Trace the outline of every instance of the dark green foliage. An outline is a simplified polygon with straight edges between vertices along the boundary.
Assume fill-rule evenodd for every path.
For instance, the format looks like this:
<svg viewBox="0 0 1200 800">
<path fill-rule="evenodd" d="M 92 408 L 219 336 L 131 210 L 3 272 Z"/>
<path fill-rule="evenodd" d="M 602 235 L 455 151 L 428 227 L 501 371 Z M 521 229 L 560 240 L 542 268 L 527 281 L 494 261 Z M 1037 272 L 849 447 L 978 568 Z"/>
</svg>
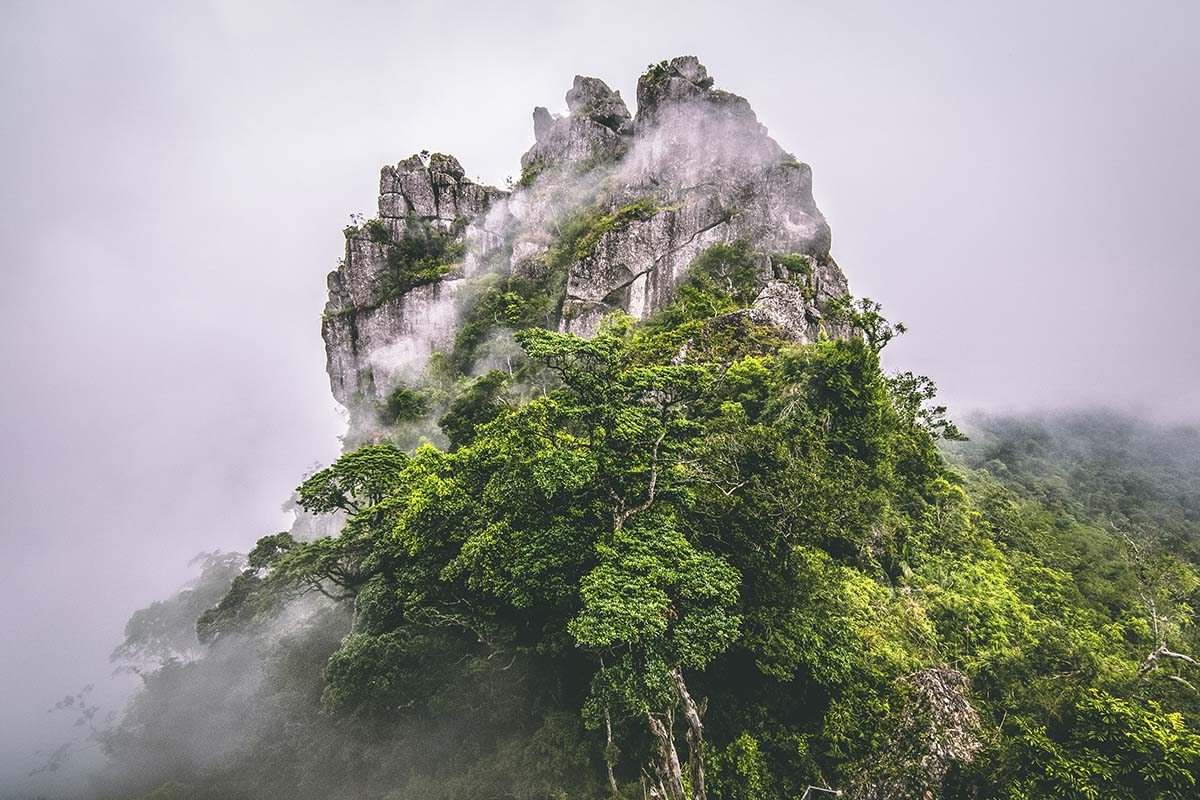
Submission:
<svg viewBox="0 0 1200 800">
<path fill-rule="evenodd" d="M 367 236 L 369 240 L 376 243 L 385 244 L 390 241 L 390 234 L 385 224 L 379 219 L 371 219 L 364 224 L 362 230 Z"/>
<path fill-rule="evenodd" d="M 203 643 L 211 643 L 226 632 L 245 629 L 263 612 L 275 610 L 276 606 L 273 597 L 266 597 L 258 591 L 262 581 L 253 570 L 234 577 L 217 604 L 203 611 L 197 618 L 195 629 L 198 640 Z"/>
<path fill-rule="evenodd" d="M 503 391 L 510 378 L 507 374 L 496 369 L 471 382 L 458 393 L 443 416 L 438 420 L 438 424 L 450 439 L 452 449 L 471 443 L 477 428 L 494 419 L 501 413 Z"/>
<path fill-rule="evenodd" d="M 658 63 L 649 64 L 646 70 L 639 79 L 639 84 L 644 84 L 650 86 L 658 85 L 667 81 L 675 72 L 668 61 L 665 60 Z"/>
<path fill-rule="evenodd" d="M 379 444 L 361 448 L 340 459 L 331 467 L 318 472 L 304 481 L 298 489 L 300 504 L 305 510 L 318 513 L 326 513 L 337 510 L 356 513 L 364 507 L 376 504 L 393 488 L 398 477 L 407 466 L 409 459 L 407 454 L 391 445 Z"/>
<path fill-rule="evenodd" d="M 967 439 L 952 421 L 946 420 L 947 407 L 930 405 L 936 397 L 936 388 L 929 378 L 909 372 L 904 372 L 889 376 L 890 389 L 896 405 L 897 412 L 907 417 L 911 423 L 919 424 L 937 437 L 951 441 L 963 441 Z"/>
<path fill-rule="evenodd" d="M 902 323 L 891 323 L 882 316 L 880 304 L 868 298 L 863 298 L 857 301 L 848 296 L 834 300 L 827 309 L 827 315 L 831 320 L 849 323 L 852 329 L 860 333 L 875 350 L 879 351 L 897 336 L 905 332 L 906 328 Z"/>
<path fill-rule="evenodd" d="M 533 160 L 522 166 L 521 174 L 517 184 L 522 187 L 528 188 L 533 185 L 538 177 L 545 169 L 545 163 L 541 158 Z"/>
<path fill-rule="evenodd" d="M 380 419 L 384 424 L 391 425 L 415 421 L 426 415 L 430 409 L 426 393 L 403 386 L 396 386 L 386 397 L 379 413 Z"/>
<path fill-rule="evenodd" d="M 157 670 L 111 741 L 111 752 L 128 763 L 202 734 L 204 713 L 245 733 L 227 751 L 146 776 L 141 793 L 174 779 L 200 797 L 599 798 L 613 793 L 641 798 L 646 765 L 661 765 L 663 735 L 687 764 L 687 710 L 702 711 L 709 798 L 799 798 L 810 782 L 865 791 L 886 780 L 896 796 L 960 798 L 1193 798 L 1200 761 L 1200 700 L 1194 690 L 1200 577 L 1177 545 L 1194 531 L 1194 456 L 1168 449 L 1165 467 L 1117 424 L 1103 429 L 1119 448 L 1013 423 L 992 426 L 973 442 L 946 444 L 962 463 L 948 467 L 936 441 L 959 438 L 925 377 L 883 373 L 879 352 L 899 331 L 870 300 L 834 306 L 863 336 L 791 346 L 738 312 L 752 301 L 762 271 L 804 280 L 808 259 L 755 253 L 742 242 L 710 248 L 694 263 L 673 304 L 642 324 L 616 314 L 589 340 L 540 328 L 555 316 L 564 268 L 598 240 L 597 229 L 650 211 L 568 218 L 540 276 L 493 279 L 468 311 L 454 359 L 469 365 L 498 328 L 511 331 L 522 352 L 512 367 L 440 389 L 453 399 L 439 422 L 452 444 L 448 450 L 371 445 L 346 454 L 299 486 L 300 503 L 307 511 L 345 515 L 341 534 L 304 542 L 286 533 L 262 538 L 222 599 L 200 618 L 202 637 L 215 643 L 206 658 Z M 969 755 L 932 767 L 912 677 L 931 670 L 952 672 L 971 721 L 935 734 Z M 185 719 L 168 697 L 204 698 L 228 674 L 262 674 L 262 680 Z M 394 419 L 416 412 L 418 396 L 398 393 Z M 679 786 L 695 790 L 698 773 L 686 773 Z"/>
</svg>

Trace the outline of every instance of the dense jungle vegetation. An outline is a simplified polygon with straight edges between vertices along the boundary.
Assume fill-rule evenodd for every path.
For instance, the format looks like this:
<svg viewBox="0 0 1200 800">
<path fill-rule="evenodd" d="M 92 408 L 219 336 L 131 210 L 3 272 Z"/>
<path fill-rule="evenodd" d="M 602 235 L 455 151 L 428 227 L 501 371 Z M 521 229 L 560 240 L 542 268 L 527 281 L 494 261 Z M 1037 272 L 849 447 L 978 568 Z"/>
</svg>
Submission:
<svg viewBox="0 0 1200 800">
<path fill-rule="evenodd" d="M 884 373 L 879 352 L 897 332 L 868 301 L 835 309 L 862 335 L 792 346 L 740 314 L 735 284 L 712 279 L 731 265 L 711 256 L 669 309 L 642 323 L 615 316 L 590 340 L 528 326 L 514 334 L 523 354 L 514 367 L 454 384 L 455 402 L 441 419 L 451 444 L 406 449 L 385 441 L 355 449 L 300 484 L 299 504 L 310 513 L 345 519 L 340 535 L 306 540 L 286 532 L 264 537 L 236 569 L 226 557 L 212 559 L 194 587 L 132 619 L 120 659 L 140 666 L 145 685 L 121 721 L 101 736 L 114 767 L 97 792 L 115 798 L 627 798 L 758 800 L 801 797 L 810 784 L 865 798 L 1194 798 L 1200 769 L 1200 675 L 1195 617 L 1200 536 L 1200 459 L 1196 432 L 1165 432 L 1111 415 L 977 420 L 963 443 L 923 377 Z M 407 398 L 391 418 L 425 414 L 419 399 Z"/>
</svg>

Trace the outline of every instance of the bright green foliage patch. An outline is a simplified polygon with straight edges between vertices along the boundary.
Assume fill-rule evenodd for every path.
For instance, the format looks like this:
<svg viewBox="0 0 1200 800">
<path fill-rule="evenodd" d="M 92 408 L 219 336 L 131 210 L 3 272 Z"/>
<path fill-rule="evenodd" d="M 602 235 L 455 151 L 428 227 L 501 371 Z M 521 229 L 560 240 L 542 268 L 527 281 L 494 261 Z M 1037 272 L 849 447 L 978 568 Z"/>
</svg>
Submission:
<svg viewBox="0 0 1200 800">
<path fill-rule="evenodd" d="M 622 207 L 610 214 L 602 215 L 588 221 L 587 229 L 577 236 L 568 235 L 565 239 L 574 241 L 573 254 L 576 260 L 583 260 L 593 253 L 600 239 L 608 232 L 623 230 L 634 222 L 648 220 L 663 209 L 653 198 L 644 198 L 634 203 Z"/>
<path fill-rule="evenodd" d="M 387 270 L 382 275 L 379 301 L 384 301 L 401 295 L 415 287 L 437 281 L 460 261 L 463 255 L 463 246 L 454 236 L 426 223 L 412 224 L 411 220 L 406 234 L 397 241 L 385 247 Z"/>
</svg>

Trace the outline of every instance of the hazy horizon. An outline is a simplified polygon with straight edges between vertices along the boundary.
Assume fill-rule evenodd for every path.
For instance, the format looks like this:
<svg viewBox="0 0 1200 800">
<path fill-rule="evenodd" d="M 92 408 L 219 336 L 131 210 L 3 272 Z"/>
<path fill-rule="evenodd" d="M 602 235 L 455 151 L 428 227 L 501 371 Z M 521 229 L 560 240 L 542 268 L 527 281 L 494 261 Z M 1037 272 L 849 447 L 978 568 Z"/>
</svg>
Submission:
<svg viewBox="0 0 1200 800">
<path fill-rule="evenodd" d="M 911 330 L 888 349 L 888 365 L 932 376 L 952 414 L 1106 407 L 1169 424 L 1200 425 L 1200 345 L 1191 316 L 1200 285 L 1186 225 L 1199 209 L 1200 62 L 1192 42 L 1200 6 L 1184 2 L 1155 3 L 1153 14 L 1115 3 L 1005 4 L 1002 8 L 873 3 L 835 11 L 804 3 L 688 4 L 527 5 L 517 12 L 482 3 L 341 6 L 315 3 L 70 4 L 8 1 L 1 39 L 0 146 L 5 168 L 0 238 L 9 290 L 3 294 L 5 482 L 3 654 L 0 658 L 0 776 L 23 776 L 35 748 L 54 744 L 64 733 L 44 710 L 88 682 L 112 697 L 107 659 L 130 612 L 169 594 L 191 574 L 188 562 L 199 550 L 244 549 L 288 523 L 280 507 L 305 471 L 336 456 L 344 424 L 330 394 L 319 327 L 326 277 L 342 253 L 342 227 L 352 212 L 373 216 L 379 168 L 423 149 L 453 153 L 471 176 L 502 187 L 533 140 L 531 110 L 538 104 L 560 113 L 574 74 L 600 76 L 634 106 L 636 78 L 648 63 L 686 53 L 698 55 L 720 87 L 745 96 L 777 142 L 813 168 L 815 198 L 833 229 L 833 252 L 856 295 L 871 297 Z"/>
</svg>

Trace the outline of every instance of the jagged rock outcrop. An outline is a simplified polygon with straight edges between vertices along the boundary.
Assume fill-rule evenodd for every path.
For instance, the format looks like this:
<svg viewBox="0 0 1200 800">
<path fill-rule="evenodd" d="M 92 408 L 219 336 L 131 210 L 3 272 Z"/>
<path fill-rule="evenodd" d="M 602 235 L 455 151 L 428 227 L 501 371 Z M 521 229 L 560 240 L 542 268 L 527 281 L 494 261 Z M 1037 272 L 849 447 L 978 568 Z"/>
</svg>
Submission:
<svg viewBox="0 0 1200 800">
<path fill-rule="evenodd" d="M 415 155 L 394 166 L 385 166 L 381 172 L 378 210 L 381 220 L 403 219 L 413 215 L 447 229 L 477 216 L 488 208 L 492 202 L 504 194 L 495 188 L 474 183 L 468 178 L 457 159 L 449 155 L 436 153 L 427 156 Z"/>
<path fill-rule="evenodd" d="M 541 106 L 533 111 L 534 144 L 521 158 L 522 178 L 510 194 L 469 180 L 456 159 L 440 154 L 414 156 L 382 171 L 378 219 L 347 229 L 346 257 L 329 279 L 329 297 L 323 329 L 334 396 L 355 414 L 379 401 L 397 383 L 415 378 L 432 352 L 452 348 L 459 315 L 475 293 L 463 290 L 490 272 L 544 278 L 550 270 L 565 270 L 565 292 L 557 304 L 559 329 L 589 336 L 604 315 L 617 308 L 643 319 L 670 303 L 695 259 L 713 245 L 743 242 L 758 255 L 753 306 L 739 313 L 796 341 L 813 341 L 820 333 L 847 334 L 824 313 L 830 300 L 846 294 L 846 279 L 829 254 L 830 230 L 812 197 L 811 171 L 768 136 L 746 99 L 719 89 L 701 62 L 689 55 L 651 66 L 637 84 L 637 115 L 632 115 L 620 95 L 599 78 L 577 76 L 566 96 L 567 113 L 559 117 Z M 564 245 L 565 230 L 587 233 Z"/>
<path fill-rule="evenodd" d="M 521 163 L 538 168 L 527 190 L 515 192 L 491 216 L 491 226 L 513 230 L 507 244 L 512 250 L 511 269 L 521 270 L 549 248 L 564 206 L 591 204 L 607 214 L 649 198 L 657 204 L 657 213 L 611 229 L 570 269 L 562 329 L 587 335 L 605 313 L 620 307 L 640 319 L 668 303 L 691 262 L 709 246 L 741 239 L 764 252 L 799 253 L 812 257 L 812 311 L 825 300 L 846 293 L 846 279 L 829 255 L 830 230 L 812 198 L 810 170 L 772 141 L 745 99 L 713 87 L 714 81 L 695 57 L 683 57 L 651 67 L 639 80 L 637 116 L 629 123 L 621 98 L 600 80 L 577 77 L 568 97 L 569 116 L 548 120 L 535 112 L 535 126 L 543 132 Z M 772 317 L 798 319 L 802 313 L 780 314 L 781 293 L 775 290 L 766 297 Z M 797 340 L 811 340 L 815 328 L 810 320 L 788 330 Z"/>
<path fill-rule="evenodd" d="M 470 180 L 455 157 L 438 153 L 415 155 L 381 171 L 378 219 L 346 228 L 345 256 L 337 269 L 328 276 L 329 296 L 322 327 L 332 391 L 338 402 L 351 409 L 381 399 L 400 380 L 420 373 L 432 352 L 448 348 L 454 337 L 456 297 L 462 281 L 460 241 L 469 220 L 477 218 L 506 193 Z M 433 275 L 405 275 L 416 270 L 413 261 L 440 255 L 443 262 Z"/>
<path fill-rule="evenodd" d="M 615 159 L 622 153 L 632 129 L 632 118 L 619 93 L 612 90 L 602 80 L 576 75 L 572 88 L 567 92 L 566 99 L 569 112 L 566 117 L 554 117 L 542 106 L 534 110 L 535 145 L 520 159 L 526 181 L 545 170 L 570 164 L 586 167 L 598 161 Z"/>
</svg>

